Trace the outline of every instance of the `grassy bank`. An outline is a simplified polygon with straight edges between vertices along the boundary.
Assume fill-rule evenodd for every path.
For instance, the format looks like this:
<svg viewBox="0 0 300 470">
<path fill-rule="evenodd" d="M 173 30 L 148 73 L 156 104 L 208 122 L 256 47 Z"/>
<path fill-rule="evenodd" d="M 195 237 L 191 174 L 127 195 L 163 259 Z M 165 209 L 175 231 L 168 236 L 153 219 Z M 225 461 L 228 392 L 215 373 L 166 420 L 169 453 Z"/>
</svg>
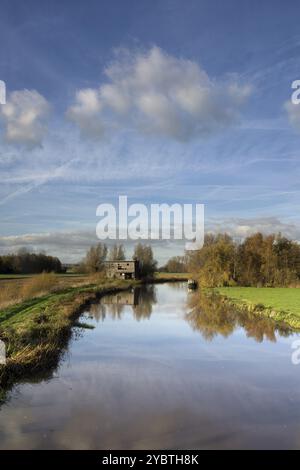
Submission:
<svg viewBox="0 0 300 470">
<path fill-rule="evenodd" d="M 29 278 L 21 286 L 17 279 L 9 281 L 9 286 L 2 287 L 2 299 L 4 303 L 0 307 L 0 340 L 5 341 L 7 357 L 6 365 L 0 365 L 0 388 L 4 390 L 17 381 L 47 371 L 51 372 L 57 365 L 60 356 L 68 342 L 71 335 L 72 327 L 78 325 L 77 321 L 84 307 L 105 295 L 129 289 L 142 282 L 138 281 L 110 280 L 93 276 L 83 276 L 70 285 L 56 276 L 49 274 L 43 274 Z M 187 279 L 185 275 L 162 274 L 143 282 L 151 282 L 158 283 L 183 281 Z"/>
<path fill-rule="evenodd" d="M 0 315 L 0 339 L 5 342 L 7 355 L 6 365 L 0 365 L 0 386 L 4 388 L 9 387 L 14 382 L 32 373 L 36 374 L 42 371 L 56 366 L 60 355 L 66 345 L 71 334 L 71 329 L 85 306 L 105 295 L 130 288 L 137 283 L 128 281 L 112 281 L 106 280 L 99 284 L 95 284 L 79 287 L 71 287 L 61 291 L 34 298 L 29 299 L 1 310 Z"/>
<path fill-rule="evenodd" d="M 266 288 L 244 287 L 225 287 L 213 289 L 226 298 L 228 302 L 251 311 L 274 319 L 277 321 L 282 321 L 294 328 L 300 328 L 300 288 Z"/>
<path fill-rule="evenodd" d="M 27 299 L 42 295 L 43 294 L 65 289 L 69 287 L 76 287 L 91 284 L 93 280 L 92 276 L 84 275 L 76 275 L 47 273 L 43 273 L 38 275 L 0 275 L 0 310 L 14 304 L 19 303 Z"/>
<path fill-rule="evenodd" d="M 72 287 L 78 287 L 87 286 L 91 284 L 99 283 L 99 275 L 77 274 L 60 274 L 47 273 L 36 275 L 0 275 L 0 312 L 5 308 L 24 301 L 31 298 L 50 293 L 63 290 Z M 189 277 L 189 273 L 155 273 L 154 277 L 147 281 L 156 283 L 163 282 L 172 282 L 187 281 Z"/>
</svg>

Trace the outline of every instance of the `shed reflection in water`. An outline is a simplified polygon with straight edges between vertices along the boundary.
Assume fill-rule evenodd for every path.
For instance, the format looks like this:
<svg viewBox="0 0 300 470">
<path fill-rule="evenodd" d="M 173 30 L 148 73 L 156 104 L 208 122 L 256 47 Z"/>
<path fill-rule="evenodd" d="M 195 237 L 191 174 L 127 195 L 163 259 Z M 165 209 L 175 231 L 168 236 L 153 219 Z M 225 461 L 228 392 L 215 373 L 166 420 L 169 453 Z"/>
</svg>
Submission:
<svg viewBox="0 0 300 470">
<path fill-rule="evenodd" d="M 150 318 L 152 311 L 152 306 L 157 302 L 155 286 L 153 285 L 147 285 L 142 287 L 137 287 L 127 292 L 121 292 L 115 295 L 109 295 L 102 298 L 100 303 L 92 304 L 88 316 L 89 318 L 93 318 L 97 321 L 104 321 L 107 316 L 113 319 L 121 319 L 127 305 L 132 307 L 133 317 L 138 321 L 144 319 Z"/>
</svg>

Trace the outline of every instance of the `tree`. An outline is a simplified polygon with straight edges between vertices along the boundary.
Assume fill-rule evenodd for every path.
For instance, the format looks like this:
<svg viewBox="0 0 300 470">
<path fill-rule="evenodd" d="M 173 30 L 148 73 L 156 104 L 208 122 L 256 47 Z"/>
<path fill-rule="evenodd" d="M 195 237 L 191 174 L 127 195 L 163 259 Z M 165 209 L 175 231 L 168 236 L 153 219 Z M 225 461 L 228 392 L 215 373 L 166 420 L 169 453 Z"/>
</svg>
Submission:
<svg viewBox="0 0 300 470">
<path fill-rule="evenodd" d="M 126 259 L 125 256 L 125 252 L 124 248 L 122 244 L 118 245 L 117 243 L 110 248 L 109 255 L 109 261 L 123 261 Z"/>
<path fill-rule="evenodd" d="M 264 249 L 264 239 L 262 234 L 259 232 L 246 238 L 240 247 L 238 255 L 238 273 L 239 281 L 242 285 L 249 286 L 263 285 L 265 281 L 262 270 L 263 257 Z"/>
<path fill-rule="evenodd" d="M 233 240 L 226 234 L 221 234 L 216 236 L 212 235 L 208 235 L 205 239 L 203 249 L 187 253 L 188 261 L 188 265 L 191 272 L 198 278 L 201 285 L 207 287 L 234 285 L 235 253 L 235 248 Z"/>
<path fill-rule="evenodd" d="M 259 232 L 248 237 L 241 243 L 234 242 L 228 235 L 224 234 L 206 236 L 203 249 L 186 253 L 188 268 L 203 286 L 211 287 L 237 284 L 244 286 L 287 286 L 298 282 L 300 278 L 300 245 L 296 242 L 287 239 L 279 234 L 265 236 Z"/>
<path fill-rule="evenodd" d="M 85 270 L 90 273 L 100 272 L 104 271 L 105 267 L 105 262 L 107 255 L 107 249 L 106 245 L 102 243 L 98 243 L 97 245 L 90 247 L 86 255 L 84 262 Z"/>
<path fill-rule="evenodd" d="M 138 260 L 139 264 L 140 274 L 142 278 L 149 277 L 153 275 L 157 268 L 157 262 L 154 258 L 152 248 L 150 245 L 145 245 L 138 243 L 135 247 L 134 252 L 133 259 Z"/>
<path fill-rule="evenodd" d="M 183 273 L 187 270 L 185 257 L 183 256 L 175 256 L 171 258 L 170 258 L 166 264 L 161 270 L 170 273 Z"/>
</svg>

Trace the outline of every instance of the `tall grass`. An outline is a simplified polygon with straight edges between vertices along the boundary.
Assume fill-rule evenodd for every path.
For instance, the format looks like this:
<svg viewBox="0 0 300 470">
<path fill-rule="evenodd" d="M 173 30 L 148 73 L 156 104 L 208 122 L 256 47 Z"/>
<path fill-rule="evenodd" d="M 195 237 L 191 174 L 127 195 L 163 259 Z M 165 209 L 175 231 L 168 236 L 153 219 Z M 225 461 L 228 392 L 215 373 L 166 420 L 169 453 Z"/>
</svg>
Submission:
<svg viewBox="0 0 300 470">
<path fill-rule="evenodd" d="M 42 273 L 37 275 L 25 282 L 22 288 L 22 298 L 25 299 L 31 298 L 48 293 L 54 290 L 54 289 L 57 284 L 57 276 L 53 273 Z"/>
<path fill-rule="evenodd" d="M 8 282 L 2 286 L 0 284 L 0 309 L 10 305 L 32 298 L 49 293 L 55 290 L 55 288 L 57 285 L 57 276 L 53 273 L 41 273 L 27 280 L 21 284 L 16 283 L 12 281 Z"/>
<path fill-rule="evenodd" d="M 2 286 L 0 286 L 0 308 L 3 308 L 17 302 L 21 300 L 20 293 L 19 285 L 13 282 L 14 283 L 7 283 Z"/>
<path fill-rule="evenodd" d="M 26 279 L 14 279 L 2 281 L 0 278 L 0 309 L 2 309 L 29 299 L 50 293 L 62 291 L 71 287 L 86 287 L 91 285 L 98 286 L 108 282 L 105 276 L 105 273 L 98 273 L 76 277 L 63 277 L 56 275 L 53 273 L 42 273 Z"/>
</svg>

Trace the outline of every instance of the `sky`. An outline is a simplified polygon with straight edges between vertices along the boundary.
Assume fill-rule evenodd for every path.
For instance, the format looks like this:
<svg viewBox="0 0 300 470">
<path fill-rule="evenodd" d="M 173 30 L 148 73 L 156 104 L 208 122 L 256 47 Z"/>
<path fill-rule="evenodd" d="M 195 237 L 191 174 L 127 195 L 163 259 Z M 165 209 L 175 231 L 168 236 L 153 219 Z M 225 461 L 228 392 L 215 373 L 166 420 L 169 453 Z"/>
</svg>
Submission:
<svg viewBox="0 0 300 470">
<path fill-rule="evenodd" d="M 291 102 L 292 82 L 300 78 L 300 38 L 299 25 L 300 5 L 297 0 L 282 1 L 230 0 L 90 0 L 36 1 L 0 0 L 0 79 L 6 83 L 7 103 L 0 106 L 0 253 L 11 252 L 23 247 L 60 256 L 64 262 L 79 261 L 89 245 L 96 243 L 96 207 L 102 203 L 116 204 L 119 195 L 127 195 L 130 203 L 205 203 L 205 231 L 226 231 L 235 237 L 244 237 L 258 230 L 265 233 L 278 232 L 300 242 L 300 217 L 298 213 L 300 198 L 299 169 L 300 106 Z M 183 245 L 174 241 L 155 242 L 156 255 L 161 263 L 175 254 L 183 254 Z"/>
</svg>

